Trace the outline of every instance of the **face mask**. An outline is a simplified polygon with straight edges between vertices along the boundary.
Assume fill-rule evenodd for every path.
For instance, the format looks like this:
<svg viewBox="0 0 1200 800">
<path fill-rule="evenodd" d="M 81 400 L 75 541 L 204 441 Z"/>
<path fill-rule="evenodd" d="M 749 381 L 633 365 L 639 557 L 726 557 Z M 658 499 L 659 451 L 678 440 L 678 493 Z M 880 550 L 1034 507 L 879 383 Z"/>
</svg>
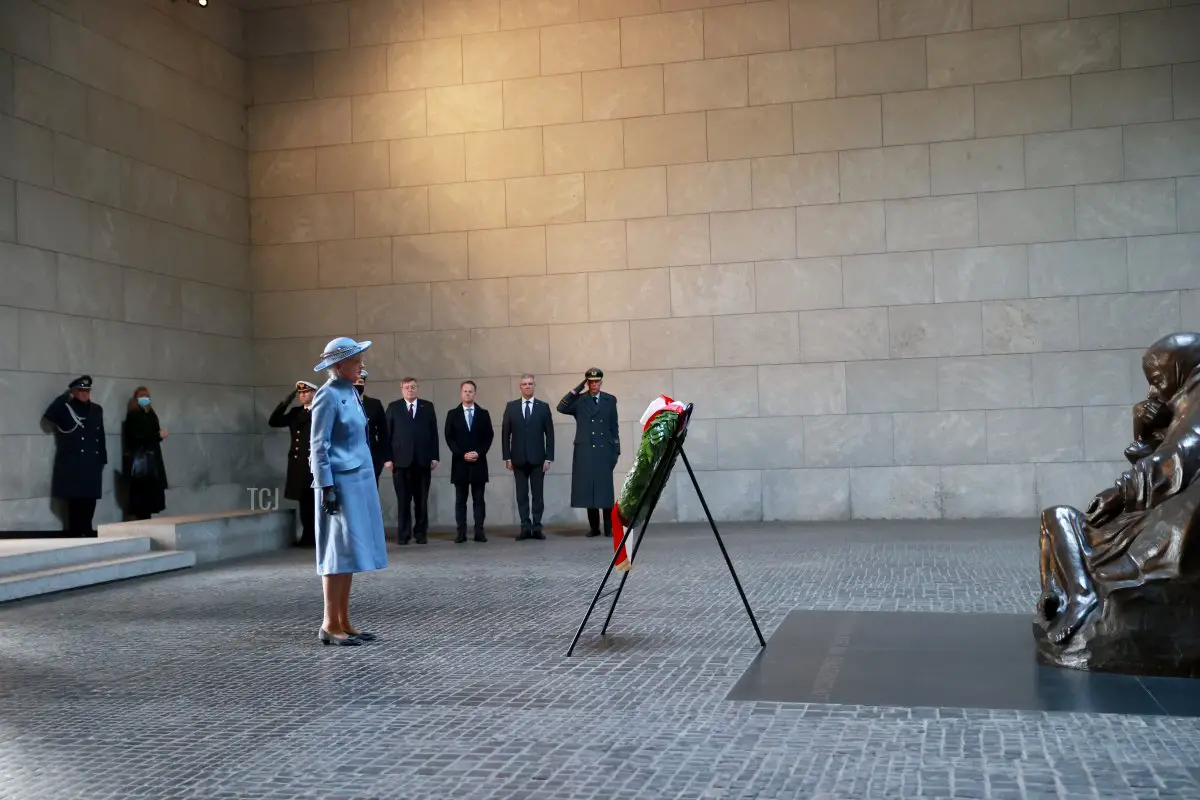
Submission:
<svg viewBox="0 0 1200 800">
<path fill-rule="evenodd" d="M 151 402 L 151 398 L 147 396 L 144 396 L 137 398 L 138 405 L 144 408 L 149 406 Z"/>
</svg>

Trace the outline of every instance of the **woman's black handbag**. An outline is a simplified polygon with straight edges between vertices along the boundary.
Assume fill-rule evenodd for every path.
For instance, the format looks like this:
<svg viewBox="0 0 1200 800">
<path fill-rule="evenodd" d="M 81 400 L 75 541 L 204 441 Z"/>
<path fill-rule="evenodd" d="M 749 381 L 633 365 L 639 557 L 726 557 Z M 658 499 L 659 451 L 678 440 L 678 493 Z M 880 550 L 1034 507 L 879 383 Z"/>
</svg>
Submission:
<svg viewBox="0 0 1200 800">
<path fill-rule="evenodd" d="M 130 473 L 131 477 L 138 479 L 152 478 L 156 472 L 153 455 L 150 451 L 142 449 L 135 452 L 131 460 Z"/>
</svg>

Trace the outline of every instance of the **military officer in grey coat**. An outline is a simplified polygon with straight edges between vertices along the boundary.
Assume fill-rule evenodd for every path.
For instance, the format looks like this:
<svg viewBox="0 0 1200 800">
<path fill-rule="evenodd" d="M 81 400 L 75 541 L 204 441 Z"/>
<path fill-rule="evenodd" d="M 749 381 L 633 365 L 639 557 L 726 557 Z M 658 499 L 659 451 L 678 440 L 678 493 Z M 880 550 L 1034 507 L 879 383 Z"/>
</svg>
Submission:
<svg viewBox="0 0 1200 800">
<path fill-rule="evenodd" d="M 108 462 L 102 406 L 91 401 L 92 377 L 85 374 L 70 382 L 68 390 L 50 403 L 43 416 L 55 429 L 56 451 L 53 468 L 51 496 L 67 501 L 66 533 L 71 536 L 94 537 L 93 520 L 97 502 L 102 495 L 102 474 Z"/>
<path fill-rule="evenodd" d="M 616 501 L 612 476 L 620 454 L 617 400 L 614 396 L 600 390 L 604 375 L 602 370 L 592 367 L 585 375 L 585 379 L 558 402 L 557 411 L 576 418 L 572 470 L 571 506 L 575 508 L 587 508 L 589 524 L 588 537 L 600 536 L 600 521 L 603 517 L 605 534 L 611 537 L 613 533 L 611 510 Z"/>
</svg>

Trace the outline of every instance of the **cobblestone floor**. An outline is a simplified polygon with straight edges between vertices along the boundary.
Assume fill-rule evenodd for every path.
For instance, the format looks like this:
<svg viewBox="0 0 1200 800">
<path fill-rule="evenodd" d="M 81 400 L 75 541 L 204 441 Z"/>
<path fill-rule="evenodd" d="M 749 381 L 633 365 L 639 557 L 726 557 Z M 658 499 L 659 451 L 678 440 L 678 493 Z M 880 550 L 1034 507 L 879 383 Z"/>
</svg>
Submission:
<svg viewBox="0 0 1200 800">
<path fill-rule="evenodd" d="M 609 540 L 566 537 L 526 543 L 494 536 L 489 543 L 392 548 L 392 568 L 355 582 L 356 623 L 381 635 L 380 641 L 358 648 L 319 647 L 320 594 L 309 554 L 292 553 L 0 606 L 0 799 L 169 798 L 240 800 L 411 798 L 417 799 L 684 798 L 1200 798 L 1200 719 L 836 706 L 731 703 L 723 699 L 759 650 L 711 534 L 696 526 L 661 526 L 645 542 L 606 644 L 588 632 L 571 660 L 563 657 L 611 551 Z M 723 534 L 767 637 L 793 608 L 1027 613 L 1035 596 L 1036 566 L 1032 523 L 854 523 L 816 526 L 726 526 Z"/>
</svg>

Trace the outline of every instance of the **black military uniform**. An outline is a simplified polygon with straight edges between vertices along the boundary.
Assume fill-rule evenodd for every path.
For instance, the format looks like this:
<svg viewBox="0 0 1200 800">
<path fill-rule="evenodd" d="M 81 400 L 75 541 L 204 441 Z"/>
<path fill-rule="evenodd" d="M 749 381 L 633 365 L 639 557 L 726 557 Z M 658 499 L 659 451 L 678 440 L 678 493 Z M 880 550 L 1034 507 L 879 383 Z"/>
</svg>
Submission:
<svg viewBox="0 0 1200 800">
<path fill-rule="evenodd" d="M 620 453 L 617 399 L 612 395 L 598 390 L 603 377 L 603 371 L 593 366 L 585 375 L 585 379 L 558 402 L 557 411 L 577 418 L 572 470 L 571 507 L 588 509 L 589 529 L 588 536 L 599 536 L 602 516 L 606 536 L 613 536 L 611 510 L 615 502 L 613 475 Z M 596 392 L 583 393 L 589 381 L 596 381 Z"/>
<path fill-rule="evenodd" d="M 368 442 L 371 453 L 376 480 L 380 477 L 384 464 L 388 459 L 389 446 L 387 421 L 384 407 L 380 399 L 365 395 L 366 381 L 368 373 L 364 368 L 360 373 L 360 377 L 355 385 L 360 395 L 367 418 L 367 430 Z"/>
<path fill-rule="evenodd" d="M 291 393 L 274 409 L 267 423 L 272 427 L 288 427 L 292 437 L 289 445 L 284 497 L 296 501 L 299 505 L 302 533 L 298 546 L 315 547 L 315 499 L 309 458 L 310 454 L 311 410 L 304 405 L 288 408 L 301 390 L 307 393 L 307 402 L 311 403 L 317 387 L 308 381 L 299 381 Z"/>
<path fill-rule="evenodd" d="M 42 416 L 55 427 L 56 446 L 51 493 L 53 497 L 65 500 L 67 504 L 67 518 L 65 530 L 71 536 L 94 537 L 93 521 L 97 500 L 102 496 L 102 473 L 108 462 L 102 406 L 90 401 L 92 377 L 84 375 L 69 383 L 69 390 L 53 400 Z"/>
</svg>

